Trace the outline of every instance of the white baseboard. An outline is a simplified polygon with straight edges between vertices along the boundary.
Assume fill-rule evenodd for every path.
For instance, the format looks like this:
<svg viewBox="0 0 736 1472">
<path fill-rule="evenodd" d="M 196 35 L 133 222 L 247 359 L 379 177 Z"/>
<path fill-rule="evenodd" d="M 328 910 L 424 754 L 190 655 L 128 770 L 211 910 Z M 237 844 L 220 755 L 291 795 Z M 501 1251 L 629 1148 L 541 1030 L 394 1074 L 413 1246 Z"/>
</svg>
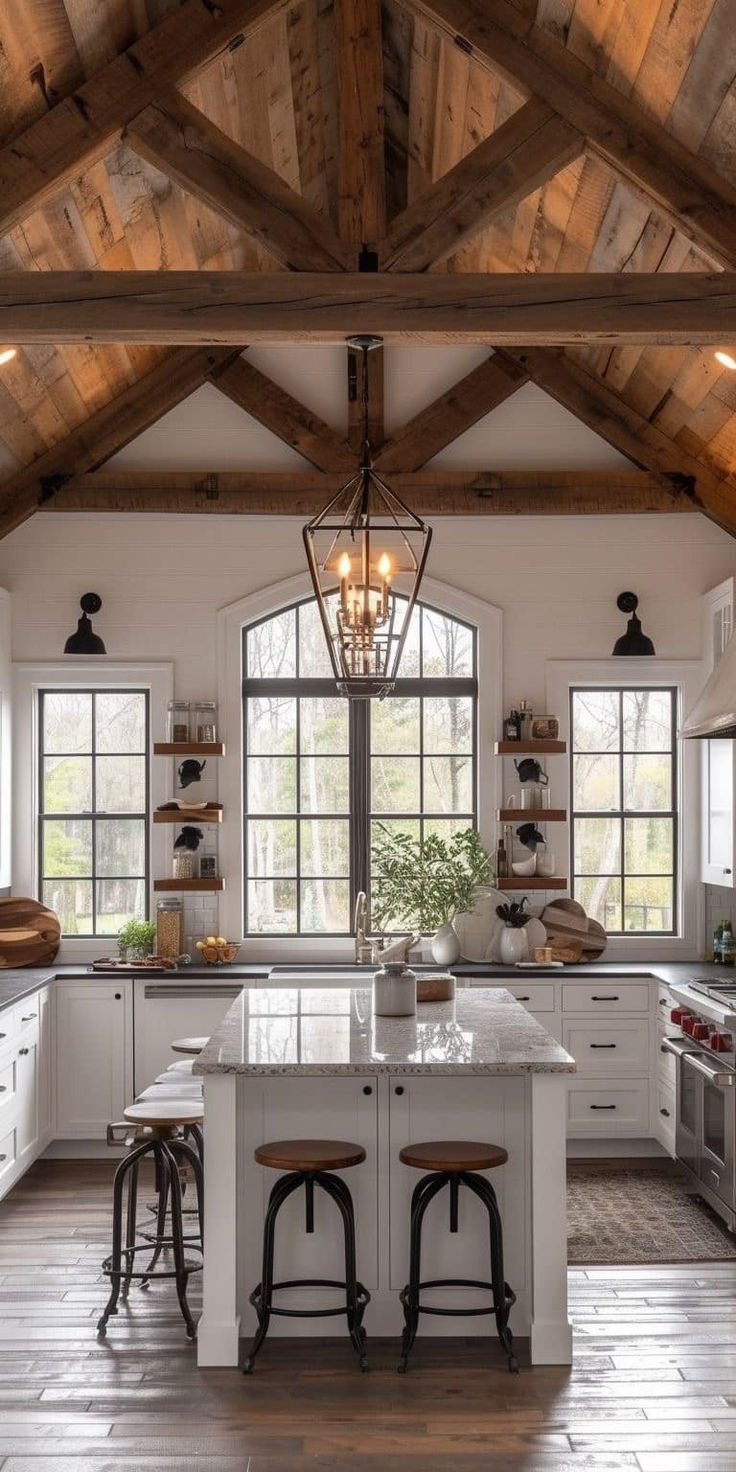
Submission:
<svg viewBox="0 0 736 1472">
<path fill-rule="evenodd" d="M 567 1159 L 596 1159 L 644 1157 L 671 1158 L 658 1140 L 653 1138 L 613 1139 L 599 1139 L 580 1138 L 567 1140 Z"/>
<path fill-rule="evenodd" d="M 42 1159 L 90 1159 L 103 1158 L 116 1162 L 120 1160 L 125 1152 L 121 1147 L 115 1148 L 107 1146 L 106 1142 L 101 1140 L 85 1140 L 75 1139 L 67 1140 L 59 1139 L 51 1142 L 43 1152 Z"/>
</svg>

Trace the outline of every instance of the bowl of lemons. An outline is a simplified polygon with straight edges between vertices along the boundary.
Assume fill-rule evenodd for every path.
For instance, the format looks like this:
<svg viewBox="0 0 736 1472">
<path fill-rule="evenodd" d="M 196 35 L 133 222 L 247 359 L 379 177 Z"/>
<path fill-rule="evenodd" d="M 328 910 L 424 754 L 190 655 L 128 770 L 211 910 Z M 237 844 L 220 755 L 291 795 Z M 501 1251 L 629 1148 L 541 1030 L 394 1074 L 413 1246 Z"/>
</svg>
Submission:
<svg viewBox="0 0 736 1472">
<path fill-rule="evenodd" d="M 211 965 L 224 964 L 229 964 L 233 962 L 239 950 L 239 944 L 235 942 L 228 942 L 223 936 L 209 936 L 196 942 L 196 949 L 207 963 Z"/>
</svg>

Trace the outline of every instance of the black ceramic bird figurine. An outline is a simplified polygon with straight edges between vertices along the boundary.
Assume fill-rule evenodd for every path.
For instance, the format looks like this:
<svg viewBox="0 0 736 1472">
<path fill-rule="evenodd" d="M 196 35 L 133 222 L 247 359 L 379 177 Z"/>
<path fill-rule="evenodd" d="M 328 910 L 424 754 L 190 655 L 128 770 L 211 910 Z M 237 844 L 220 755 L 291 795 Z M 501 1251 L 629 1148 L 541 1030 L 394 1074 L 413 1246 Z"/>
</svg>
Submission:
<svg viewBox="0 0 736 1472">
<path fill-rule="evenodd" d="M 179 784 L 182 789 L 199 780 L 206 765 L 206 761 L 200 762 L 192 758 L 188 758 L 181 763 L 178 768 L 178 772 Z"/>
<path fill-rule="evenodd" d="M 202 830 L 191 825 L 184 825 L 174 844 L 174 849 L 186 849 L 192 852 L 196 852 L 204 836 Z"/>
<path fill-rule="evenodd" d="M 539 844 L 545 845 L 546 841 L 543 835 L 533 823 L 528 822 L 519 826 L 516 831 L 518 837 L 522 845 L 526 847 L 532 852 L 536 852 L 536 849 Z"/>
</svg>

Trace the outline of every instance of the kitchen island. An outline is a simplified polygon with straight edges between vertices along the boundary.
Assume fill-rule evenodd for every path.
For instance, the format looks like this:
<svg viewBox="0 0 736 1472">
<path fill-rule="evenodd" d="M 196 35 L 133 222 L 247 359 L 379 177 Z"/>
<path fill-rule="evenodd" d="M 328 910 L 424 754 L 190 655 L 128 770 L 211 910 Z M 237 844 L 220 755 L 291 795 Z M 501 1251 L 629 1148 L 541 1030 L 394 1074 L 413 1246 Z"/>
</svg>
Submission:
<svg viewBox="0 0 736 1472">
<path fill-rule="evenodd" d="M 358 1274 L 372 1295 L 364 1323 L 369 1336 L 399 1336 L 404 1319 L 397 1295 L 407 1278 L 410 1195 L 418 1174 L 399 1163 L 399 1150 L 411 1141 L 454 1138 L 492 1141 L 508 1150 L 508 1164 L 491 1173 L 504 1224 L 506 1276 L 517 1296 L 510 1324 L 515 1337 L 529 1338 L 532 1363 L 570 1363 L 571 1339 L 567 1316 L 565 1142 L 566 1078 L 575 1068 L 574 1060 L 506 989 L 478 987 L 458 993 L 452 1002 L 420 1004 L 416 1017 L 390 1018 L 373 1016 L 371 991 L 365 987 L 323 988 L 312 986 L 244 989 L 194 1064 L 204 1079 L 206 1154 L 203 1313 L 198 1332 L 198 1363 L 202 1366 L 237 1365 L 240 1338 L 252 1335 L 256 1318 L 247 1296 L 260 1278 L 261 1236 L 268 1194 L 277 1176 L 254 1162 L 254 1148 L 268 1140 L 302 1137 L 347 1138 L 365 1147 L 366 1161 L 348 1174 L 356 1214 Z M 342 1254 L 340 1222 L 329 1200 L 318 1200 L 314 1236 L 304 1235 L 304 1208 L 298 1192 L 280 1214 L 276 1252 L 277 1278 L 330 1277 Z M 451 1235 L 442 1208 L 425 1222 L 423 1276 L 488 1278 L 487 1224 L 476 1199 L 462 1200 L 458 1235 Z M 422 1321 L 421 1333 L 491 1333 L 487 1318 L 429 1318 Z M 339 1319 L 275 1319 L 272 1334 L 339 1333 Z M 299 1290 L 299 1306 L 318 1306 L 305 1290 Z M 468 1296 L 469 1307 L 484 1302 Z"/>
</svg>

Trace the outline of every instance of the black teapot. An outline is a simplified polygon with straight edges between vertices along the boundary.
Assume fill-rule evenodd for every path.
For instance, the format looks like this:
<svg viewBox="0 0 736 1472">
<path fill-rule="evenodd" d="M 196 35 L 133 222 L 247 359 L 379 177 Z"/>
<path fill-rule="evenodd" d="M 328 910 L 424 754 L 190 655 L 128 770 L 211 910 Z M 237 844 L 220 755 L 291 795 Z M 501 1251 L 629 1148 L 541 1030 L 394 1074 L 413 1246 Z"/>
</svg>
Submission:
<svg viewBox="0 0 736 1472">
<path fill-rule="evenodd" d="M 534 758 L 530 757 L 526 757 L 520 762 L 514 760 L 514 764 L 521 783 L 530 782 L 538 783 L 543 786 L 548 785 L 549 778 L 543 771 L 538 761 Z"/>
<path fill-rule="evenodd" d="M 183 789 L 195 782 L 200 781 L 202 773 L 206 765 L 206 761 L 200 762 L 193 758 L 188 758 L 181 762 L 178 768 L 178 772 L 179 786 Z"/>
</svg>

